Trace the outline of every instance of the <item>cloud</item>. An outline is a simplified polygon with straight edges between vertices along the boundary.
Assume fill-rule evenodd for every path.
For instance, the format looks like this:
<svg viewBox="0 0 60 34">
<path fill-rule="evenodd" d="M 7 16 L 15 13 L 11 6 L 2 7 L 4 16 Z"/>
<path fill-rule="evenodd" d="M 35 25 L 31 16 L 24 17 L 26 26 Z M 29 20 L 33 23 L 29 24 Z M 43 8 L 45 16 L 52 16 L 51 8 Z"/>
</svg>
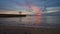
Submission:
<svg viewBox="0 0 60 34">
<path fill-rule="evenodd" d="M 47 13 L 58 12 L 60 11 L 60 7 L 51 7 L 47 8 Z"/>
<path fill-rule="evenodd" d="M 10 11 L 19 10 L 25 10 L 27 9 L 28 10 L 27 6 L 28 8 L 28 4 L 27 4 L 26 0 L 4 0 L 0 0 L 0 10 L 10 10 L 8 11 L 12 10 Z M 32 1 L 33 5 L 35 5 L 43 9 L 44 5 L 43 3 L 45 2 L 47 5 L 47 10 L 49 13 L 52 9 L 52 11 L 55 10 L 59 10 L 60 8 L 56 6 L 60 6 L 60 4 L 57 3 L 60 3 L 60 0 L 45 0 L 47 1 L 43 0 L 27 0 L 29 2 L 31 3 Z M 27 11 L 26 11 L 26 12 L 27 12 Z"/>
</svg>

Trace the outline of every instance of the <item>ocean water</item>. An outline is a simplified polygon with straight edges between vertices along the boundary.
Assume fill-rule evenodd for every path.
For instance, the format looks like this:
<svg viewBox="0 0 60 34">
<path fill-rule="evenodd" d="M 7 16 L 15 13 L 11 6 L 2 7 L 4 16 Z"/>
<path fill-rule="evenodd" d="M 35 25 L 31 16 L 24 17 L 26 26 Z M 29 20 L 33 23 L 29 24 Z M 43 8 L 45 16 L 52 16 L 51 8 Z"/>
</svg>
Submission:
<svg viewBox="0 0 60 34">
<path fill-rule="evenodd" d="M 28 27 L 32 27 L 45 28 L 60 28 L 60 16 L 28 16 L 24 17 L 3 17 L 5 18 L 0 17 L 0 26 L 4 26 L 2 25 L 7 26 L 15 26 Z"/>
</svg>

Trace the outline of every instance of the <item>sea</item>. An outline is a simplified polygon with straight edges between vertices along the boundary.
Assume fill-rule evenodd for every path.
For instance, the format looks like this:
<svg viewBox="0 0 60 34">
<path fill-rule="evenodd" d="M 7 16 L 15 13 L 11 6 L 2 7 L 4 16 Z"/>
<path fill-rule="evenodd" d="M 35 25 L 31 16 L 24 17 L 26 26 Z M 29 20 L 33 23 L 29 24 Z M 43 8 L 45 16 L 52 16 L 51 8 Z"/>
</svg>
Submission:
<svg viewBox="0 0 60 34">
<path fill-rule="evenodd" d="M 15 26 L 26 27 L 30 27 L 43 28 L 60 28 L 60 16 L 47 16 L 35 15 L 29 15 L 31 16 L 28 15 L 24 17 L 0 17 L 0 26 Z"/>
</svg>

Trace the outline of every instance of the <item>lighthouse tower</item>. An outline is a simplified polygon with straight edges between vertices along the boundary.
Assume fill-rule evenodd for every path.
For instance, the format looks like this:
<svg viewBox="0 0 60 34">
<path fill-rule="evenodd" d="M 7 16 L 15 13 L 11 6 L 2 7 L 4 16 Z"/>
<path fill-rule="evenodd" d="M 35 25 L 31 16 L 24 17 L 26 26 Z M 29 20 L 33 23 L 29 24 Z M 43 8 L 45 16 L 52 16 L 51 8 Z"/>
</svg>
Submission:
<svg viewBox="0 0 60 34">
<path fill-rule="evenodd" d="M 20 10 L 19 12 L 20 16 L 22 12 Z"/>
</svg>

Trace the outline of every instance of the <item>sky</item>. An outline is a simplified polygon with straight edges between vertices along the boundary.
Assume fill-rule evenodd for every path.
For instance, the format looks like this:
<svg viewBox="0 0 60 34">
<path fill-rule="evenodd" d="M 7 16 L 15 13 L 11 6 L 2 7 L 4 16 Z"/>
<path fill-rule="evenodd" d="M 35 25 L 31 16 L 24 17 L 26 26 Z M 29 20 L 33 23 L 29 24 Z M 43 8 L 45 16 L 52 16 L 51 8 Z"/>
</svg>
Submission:
<svg viewBox="0 0 60 34">
<path fill-rule="evenodd" d="M 1 12 L 10 11 L 21 11 L 19 10 L 26 12 L 30 12 L 28 10 L 30 9 L 27 7 L 32 6 L 34 9 L 34 5 L 35 6 L 41 9 L 43 13 L 45 11 L 43 11 L 45 7 L 46 5 L 47 11 L 54 10 L 60 10 L 60 3 L 59 5 L 60 1 L 60 0 L 0 0 L 0 12 L 3 11 Z M 33 12 L 34 12 L 34 11 L 33 10 Z"/>
</svg>

